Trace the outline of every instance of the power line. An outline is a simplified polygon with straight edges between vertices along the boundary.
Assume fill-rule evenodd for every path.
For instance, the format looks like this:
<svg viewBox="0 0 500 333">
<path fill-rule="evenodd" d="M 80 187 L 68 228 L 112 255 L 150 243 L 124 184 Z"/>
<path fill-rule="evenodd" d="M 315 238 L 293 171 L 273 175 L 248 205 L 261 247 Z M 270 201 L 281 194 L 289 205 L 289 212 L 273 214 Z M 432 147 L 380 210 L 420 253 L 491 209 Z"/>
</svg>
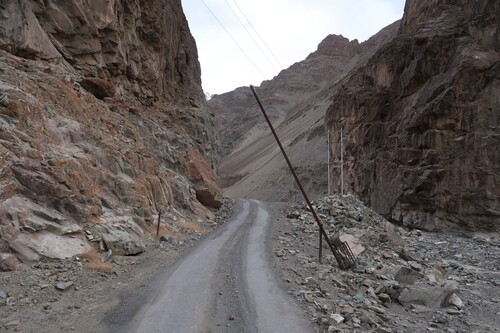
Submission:
<svg viewBox="0 0 500 333">
<path fill-rule="evenodd" d="M 274 64 L 269 58 L 266 54 L 262 49 L 258 43 L 253 36 L 239 17 L 231 6 L 227 0 L 225 0 L 225 1 L 227 5 L 231 10 L 234 15 L 250 37 L 254 43 L 267 60 L 270 64 L 273 69 L 276 70 L 276 68 Z"/>
<path fill-rule="evenodd" d="M 263 77 L 265 80 L 265 75 L 257 65 L 251 58 L 244 50 L 237 41 L 226 28 L 224 25 L 218 18 L 215 14 L 205 2 L 204 0 L 200 0 L 210 12 L 222 27 L 224 30 L 241 51 L 254 66 L 260 73 Z"/>
<path fill-rule="evenodd" d="M 246 20 L 247 21 L 249 25 L 256 34 L 260 40 L 264 45 L 270 53 L 276 62 L 277 62 L 281 69 L 283 69 L 283 67 L 275 55 L 267 44 L 253 26 L 249 19 L 248 18 L 244 13 L 238 4 L 236 0 L 233 0 L 236 5 L 236 6 L 240 12 Z"/>
</svg>

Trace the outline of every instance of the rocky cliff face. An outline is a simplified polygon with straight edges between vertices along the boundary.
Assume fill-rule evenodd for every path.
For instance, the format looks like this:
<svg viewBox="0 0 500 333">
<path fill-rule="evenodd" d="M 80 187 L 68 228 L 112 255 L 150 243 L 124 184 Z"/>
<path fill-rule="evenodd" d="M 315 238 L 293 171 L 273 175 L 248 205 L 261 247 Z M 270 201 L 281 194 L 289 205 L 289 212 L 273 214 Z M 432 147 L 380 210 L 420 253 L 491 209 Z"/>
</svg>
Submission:
<svg viewBox="0 0 500 333">
<path fill-rule="evenodd" d="M 332 97 L 333 102 L 327 113 L 327 126 L 334 131 L 344 127 L 347 183 L 347 190 L 360 196 L 377 211 L 405 225 L 429 229 L 461 228 L 474 229 L 498 229 L 500 218 L 499 200 L 500 196 L 500 167 L 498 117 L 500 113 L 500 15 L 500 2 L 492 0 L 475 2 L 465 1 L 427 1 L 408 0 L 397 37 L 379 50 L 366 65 L 350 73 Z"/>
<path fill-rule="evenodd" d="M 0 269 L 12 269 L 42 258 L 62 258 L 85 252 L 90 246 L 89 241 L 100 242 L 102 247 L 118 254 L 134 254 L 143 251 L 142 239 L 151 233 L 159 210 L 163 211 L 162 228 L 175 232 L 185 219 L 193 221 L 213 217 L 207 206 L 219 207 L 221 203 L 221 195 L 213 169 L 218 153 L 215 139 L 214 120 L 205 108 L 200 83 L 200 72 L 195 43 L 190 33 L 179 1 L 94 0 L 54 1 L 5 0 L 0 5 Z"/>
</svg>

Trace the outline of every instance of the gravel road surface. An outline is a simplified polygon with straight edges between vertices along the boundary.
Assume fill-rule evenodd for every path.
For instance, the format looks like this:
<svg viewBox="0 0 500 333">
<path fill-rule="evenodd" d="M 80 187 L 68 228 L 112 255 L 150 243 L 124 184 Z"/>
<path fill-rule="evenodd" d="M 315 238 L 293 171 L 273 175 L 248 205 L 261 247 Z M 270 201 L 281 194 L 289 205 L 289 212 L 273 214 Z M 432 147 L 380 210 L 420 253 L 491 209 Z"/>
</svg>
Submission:
<svg viewBox="0 0 500 333">
<path fill-rule="evenodd" d="M 240 202 L 232 219 L 222 227 L 206 238 L 197 246 L 183 256 L 180 260 L 135 294 L 130 296 L 108 319 L 109 330 L 113 332 L 289 332 L 314 332 L 304 315 L 275 278 L 269 262 L 270 247 L 268 233 L 271 218 L 277 207 L 273 204 L 246 200 Z"/>
</svg>

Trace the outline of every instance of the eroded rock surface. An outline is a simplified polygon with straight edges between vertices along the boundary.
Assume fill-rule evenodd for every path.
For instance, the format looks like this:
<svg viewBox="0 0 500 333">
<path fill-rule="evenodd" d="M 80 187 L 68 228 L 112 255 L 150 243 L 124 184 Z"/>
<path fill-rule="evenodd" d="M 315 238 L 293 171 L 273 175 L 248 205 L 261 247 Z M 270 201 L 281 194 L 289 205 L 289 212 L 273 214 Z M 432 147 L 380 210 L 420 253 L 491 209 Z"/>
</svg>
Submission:
<svg viewBox="0 0 500 333">
<path fill-rule="evenodd" d="M 126 233 L 120 246 L 108 246 L 121 254 L 134 254 L 142 251 L 141 240 L 154 232 L 159 210 L 163 210 L 162 229 L 174 228 L 187 218 L 196 223 L 214 216 L 206 206 L 219 207 L 222 199 L 213 168 L 218 157 L 213 118 L 204 107 L 196 48 L 182 11 L 180 1 L 26 1 L 8 1 L 0 3 L 0 117 L 0 254 L 8 260 L 7 254 L 14 254 L 25 263 L 42 258 L 66 258 L 89 250 L 89 241 L 104 242 L 103 234 L 112 234 L 111 229 Z M 99 232 L 92 240 L 82 232 L 100 224 L 107 232 Z M 0 267 L 14 267 L 15 263 Z"/>
<path fill-rule="evenodd" d="M 345 165 L 347 190 L 357 194 L 378 212 L 408 226 L 433 230 L 453 228 L 498 230 L 500 218 L 499 202 L 500 198 L 500 164 L 498 118 L 500 110 L 500 48 L 499 19 L 500 2 L 491 0 L 478 2 L 456 1 L 452 3 L 409 0 L 406 5 L 398 36 L 379 50 L 366 65 L 349 74 L 337 92 L 332 95 L 333 102 L 327 113 L 327 125 L 334 131 L 343 127 L 345 136 Z M 338 158 L 339 145 L 335 145 L 334 149 Z"/>
</svg>

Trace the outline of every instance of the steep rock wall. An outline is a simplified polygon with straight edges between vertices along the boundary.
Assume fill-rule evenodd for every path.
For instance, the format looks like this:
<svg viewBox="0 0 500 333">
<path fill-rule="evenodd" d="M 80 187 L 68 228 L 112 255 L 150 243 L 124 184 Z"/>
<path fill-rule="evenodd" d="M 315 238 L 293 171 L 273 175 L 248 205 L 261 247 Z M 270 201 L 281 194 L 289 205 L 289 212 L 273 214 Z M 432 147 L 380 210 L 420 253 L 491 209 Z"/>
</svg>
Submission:
<svg viewBox="0 0 500 333">
<path fill-rule="evenodd" d="M 327 124 L 334 132 L 343 127 L 345 135 L 346 181 L 347 190 L 356 193 L 377 211 L 405 225 L 433 230 L 450 228 L 481 229 L 498 229 L 500 222 L 500 165 L 498 118 L 500 114 L 500 15 L 500 3 L 496 1 L 427 1 L 408 0 L 397 37 L 379 50 L 365 66 L 349 74 L 332 98 L 333 102 L 327 113 Z M 336 144 L 333 148 L 338 158 L 339 148 Z"/>
<path fill-rule="evenodd" d="M 218 156 L 213 116 L 205 109 L 200 82 L 200 72 L 195 43 L 190 33 L 179 1 L 95 1 L 91 0 L 53 1 L 5 0 L 0 5 L 0 248 L 1 258 L 9 258 L 9 264 L 0 263 L 3 270 L 19 267 L 19 260 L 27 263 L 45 258 L 62 258 L 81 253 L 89 249 L 91 241 L 122 254 L 134 254 L 144 250 L 142 240 L 152 232 L 159 210 L 163 211 L 163 227 L 175 233 L 183 221 L 201 221 L 214 216 L 205 206 L 219 207 L 221 203 L 221 194 L 214 171 Z"/>
<path fill-rule="evenodd" d="M 83 75 L 102 78 L 112 81 L 117 88 L 118 96 L 133 94 L 143 102 L 150 105 L 157 100 L 166 100 L 178 102 L 200 102 L 202 97 L 200 70 L 195 42 L 191 35 L 179 1 L 111 0 L 76 0 L 66 1 L 48 0 L 42 1 L 30 0 L 4 0 L 0 6 L 2 22 L 0 29 L 0 48 L 22 57 L 32 59 L 53 59 L 62 58 Z"/>
</svg>

